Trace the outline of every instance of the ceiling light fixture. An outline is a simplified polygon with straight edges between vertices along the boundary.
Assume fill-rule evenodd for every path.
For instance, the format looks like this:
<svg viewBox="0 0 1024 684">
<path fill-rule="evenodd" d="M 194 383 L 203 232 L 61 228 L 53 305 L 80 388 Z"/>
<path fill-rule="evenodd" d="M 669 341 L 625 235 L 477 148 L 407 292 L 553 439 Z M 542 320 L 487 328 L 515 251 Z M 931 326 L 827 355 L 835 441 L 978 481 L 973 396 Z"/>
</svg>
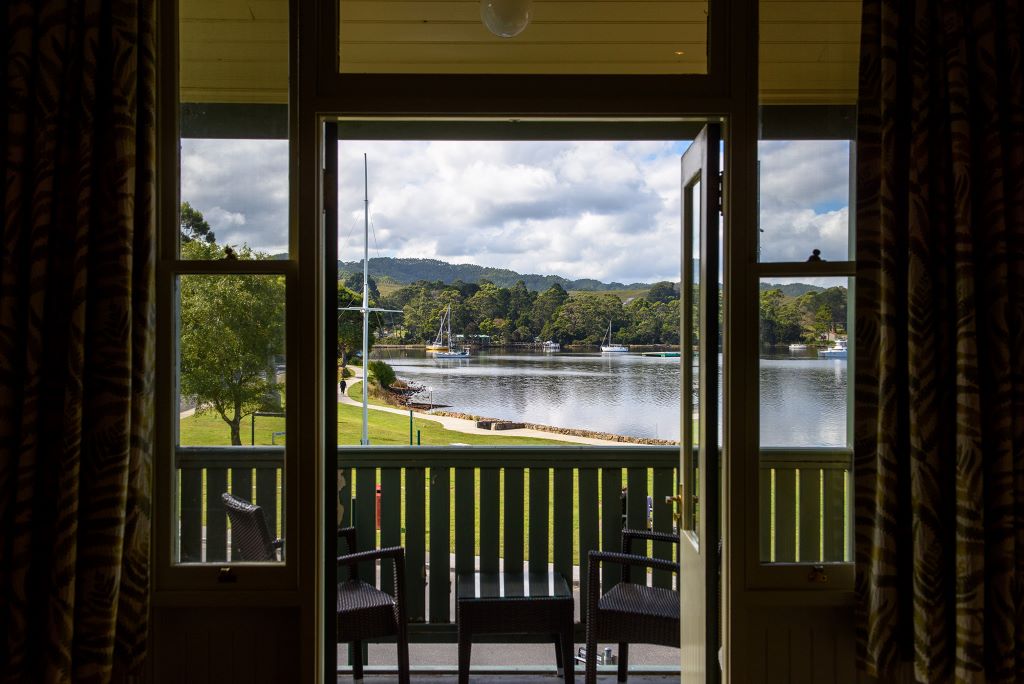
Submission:
<svg viewBox="0 0 1024 684">
<path fill-rule="evenodd" d="M 523 31 L 529 23 L 532 0 L 481 0 L 480 9 L 482 22 L 490 32 L 499 37 L 506 38 L 514 37 Z"/>
</svg>

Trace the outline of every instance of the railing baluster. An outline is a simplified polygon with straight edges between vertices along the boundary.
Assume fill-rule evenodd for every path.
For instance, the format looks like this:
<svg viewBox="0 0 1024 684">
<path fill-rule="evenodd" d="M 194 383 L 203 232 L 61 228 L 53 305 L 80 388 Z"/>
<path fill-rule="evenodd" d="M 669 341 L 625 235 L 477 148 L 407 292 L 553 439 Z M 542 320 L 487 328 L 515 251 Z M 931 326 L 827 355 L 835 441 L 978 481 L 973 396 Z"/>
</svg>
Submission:
<svg viewBox="0 0 1024 684">
<path fill-rule="evenodd" d="M 257 467 L 256 472 L 256 504 L 262 508 L 271 536 L 277 539 L 277 493 L 276 480 L 277 468 Z"/>
<path fill-rule="evenodd" d="M 430 471 L 430 530 L 429 555 L 429 611 L 431 623 L 447 623 L 451 621 L 449 600 L 450 592 L 450 475 L 448 466 L 431 466 Z"/>
<path fill-rule="evenodd" d="M 572 581 L 573 535 L 573 469 L 560 467 L 554 469 L 553 516 L 553 555 L 554 570 L 562 574 L 571 585 Z"/>
<path fill-rule="evenodd" d="M 796 473 L 795 469 L 775 469 L 775 502 L 776 520 L 775 533 L 775 562 L 794 562 L 796 558 Z"/>
<path fill-rule="evenodd" d="M 480 557 L 480 568 L 482 572 L 495 572 L 499 571 L 500 513 L 500 470 L 496 468 L 480 468 L 480 500 L 479 504 L 480 514 L 479 535 Z"/>
<path fill-rule="evenodd" d="M 420 467 L 410 467 L 405 469 L 405 493 L 406 497 L 405 520 L 405 544 L 406 548 L 408 615 L 411 622 L 425 622 L 426 552 L 426 534 L 425 469 Z"/>
<path fill-rule="evenodd" d="M 529 496 L 529 523 L 528 528 L 529 568 L 530 572 L 547 572 L 548 568 L 549 530 L 549 507 L 550 503 L 549 488 L 549 468 L 530 467 L 529 480 L 530 487 Z"/>
<path fill-rule="evenodd" d="M 237 497 L 252 502 L 254 498 L 252 490 L 252 467 L 233 467 L 231 470 L 231 493 Z M 238 548 L 237 541 L 232 537 L 232 560 L 236 561 L 240 560 L 240 553 Z"/>
<path fill-rule="evenodd" d="M 598 469 L 581 467 L 578 471 L 579 489 L 579 544 L 580 566 L 580 609 L 581 621 L 585 623 L 586 615 L 586 599 L 588 592 L 589 563 L 588 554 L 590 550 L 599 550 L 599 518 Z"/>
<path fill-rule="evenodd" d="M 602 494 L 601 511 L 601 533 L 602 551 L 621 552 L 622 508 L 622 469 L 617 467 L 606 467 L 601 470 L 601 490 Z M 621 569 L 616 563 L 603 564 L 602 573 L 602 593 L 606 592 L 619 582 L 621 578 Z"/>
<path fill-rule="evenodd" d="M 225 561 L 227 557 L 226 538 L 226 516 L 222 498 L 222 494 L 227 492 L 227 468 L 208 468 L 206 472 L 207 485 L 206 490 L 206 546 L 205 561 L 210 562 Z"/>
<path fill-rule="evenodd" d="M 360 467 L 356 473 L 356 496 L 354 516 L 358 549 L 360 551 L 376 548 L 376 467 Z M 371 562 L 362 562 L 358 568 L 360 580 L 375 585 L 376 579 L 376 571 L 375 564 Z"/>
<path fill-rule="evenodd" d="M 675 469 L 667 468 L 653 468 L 653 486 L 652 503 L 653 527 L 655 531 L 673 533 L 673 506 L 666 502 L 666 497 L 672 496 L 674 492 Z M 654 557 L 673 560 L 676 549 L 676 545 L 666 542 L 654 542 L 652 550 Z M 654 570 L 652 576 L 653 587 L 672 588 L 673 574 L 664 570 Z"/>
<path fill-rule="evenodd" d="M 844 537 L 846 519 L 845 512 L 845 490 L 844 471 L 839 469 L 829 469 L 824 471 L 824 562 L 841 562 L 846 560 Z"/>
<path fill-rule="evenodd" d="M 474 468 L 456 468 L 455 473 L 455 568 L 457 573 L 467 573 L 474 571 L 475 502 L 474 479 Z"/>
<path fill-rule="evenodd" d="M 627 527 L 643 530 L 647 529 L 647 499 L 648 493 L 647 472 L 646 468 L 631 467 L 626 469 L 627 489 Z M 646 584 L 646 568 L 640 567 L 634 567 L 631 571 L 631 578 L 633 582 Z M 643 540 L 633 540 L 631 551 L 636 554 L 647 555 L 647 542 Z"/>
<path fill-rule="evenodd" d="M 354 468 L 337 468 L 337 475 L 338 498 L 337 507 L 337 527 L 340 528 L 352 526 L 354 514 L 352 509 L 353 499 L 353 484 Z M 335 557 L 348 553 L 352 551 L 340 537 L 336 543 Z M 349 579 L 350 573 L 349 568 L 338 568 L 337 581 L 341 582 Z"/>
<path fill-rule="evenodd" d="M 525 518 L 524 507 L 524 470 L 520 467 L 505 467 L 504 472 L 504 552 L 505 560 L 504 567 L 507 572 L 521 572 L 523 567 Z"/>
<path fill-rule="evenodd" d="M 821 558 L 820 549 L 820 531 L 821 515 L 820 498 L 821 470 L 816 468 L 800 468 L 799 473 L 800 483 L 799 488 L 800 506 L 799 519 L 800 523 L 799 532 L 799 561 L 804 562 L 820 562 Z"/>
<path fill-rule="evenodd" d="M 771 495 L 772 489 L 772 468 L 762 466 L 759 470 L 759 534 L 760 556 L 761 562 L 772 562 L 772 527 L 774 523 Z"/>
<path fill-rule="evenodd" d="M 202 536 L 202 469 L 197 467 L 181 469 L 181 489 L 180 493 L 181 519 L 180 563 L 201 562 Z"/>
<path fill-rule="evenodd" d="M 381 547 L 401 546 L 401 470 L 397 468 L 383 468 L 381 471 L 380 538 Z M 394 565 L 390 562 L 381 562 L 381 588 L 390 593 L 394 592 Z"/>
</svg>

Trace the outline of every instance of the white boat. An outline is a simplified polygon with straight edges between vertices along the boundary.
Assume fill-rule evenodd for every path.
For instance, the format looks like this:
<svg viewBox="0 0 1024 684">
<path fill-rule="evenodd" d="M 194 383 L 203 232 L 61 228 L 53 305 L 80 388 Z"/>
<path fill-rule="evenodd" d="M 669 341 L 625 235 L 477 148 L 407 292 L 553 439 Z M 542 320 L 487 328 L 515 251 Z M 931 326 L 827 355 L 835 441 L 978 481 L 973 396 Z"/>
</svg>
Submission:
<svg viewBox="0 0 1024 684">
<path fill-rule="evenodd" d="M 793 343 L 789 345 L 789 351 L 802 351 L 807 350 L 808 346 L 807 344 L 799 343 Z"/>
<path fill-rule="evenodd" d="M 460 350 L 456 350 L 452 344 L 451 325 L 451 306 L 449 303 L 444 314 L 443 314 L 437 335 L 433 344 L 427 346 L 427 351 L 432 353 L 434 359 L 466 359 L 470 357 L 470 348 L 466 345 Z"/>
<path fill-rule="evenodd" d="M 616 344 L 612 342 L 611 330 L 612 322 L 609 321 L 608 333 L 602 341 L 601 349 L 602 353 L 625 353 L 629 352 L 629 347 L 624 345 Z"/>
<path fill-rule="evenodd" d="M 837 339 L 834 345 L 826 349 L 819 349 L 817 353 L 819 357 L 842 359 L 846 359 L 848 351 L 846 339 Z"/>
<path fill-rule="evenodd" d="M 549 340 L 542 343 L 541 347 L 544 352 L 555 352 L 560 351 L 560 343 L 555 342 Z"/>
</svg>

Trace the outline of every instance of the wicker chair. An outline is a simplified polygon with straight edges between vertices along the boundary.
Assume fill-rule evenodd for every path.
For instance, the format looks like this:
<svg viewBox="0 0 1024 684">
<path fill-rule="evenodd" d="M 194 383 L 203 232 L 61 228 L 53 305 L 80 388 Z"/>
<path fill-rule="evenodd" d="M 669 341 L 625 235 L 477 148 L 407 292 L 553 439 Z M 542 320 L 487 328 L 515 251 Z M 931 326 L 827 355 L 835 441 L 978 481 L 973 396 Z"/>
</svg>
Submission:
<svg viewBox="0 0 1024 684">
<path fill-rule="evenodd" d="M 354 680 L 361 681 L 363 676 L 362 649 L 362 640 L 394 635 L 397 643 L 397 658 L 400 684 L 409 684 L 410 679 L 406 608 L 403 598 L 405 583 L 405 567 L 404 548 L 392 547 L 359 552 L 356 539 L 356 531 L 354 527 L 338 528 L 338 537 L 346 541 L 349 553 L 336 558 L 339 572 L 344 568 L 349 568 L 349 577 L 337 584 L 337 642 L 351 642 L 354 655 L 352 666 Z M 395 566 L 393 595 L 381 590 L 359 579 L 359 563 L 386 559 L 392 561 Z"/>
<path fill-rule="evenodd" d="M 596 683 L 596 658 L 598 641 L 619 643 L 618 682 L 625 682 L 627 678 L 628 660 L 628 643 L 645 643 L 677 647 L 680 642 L 680 597 L 678 591 L 630 583 L 630 567 L 635 566 L 671 571 L 678 576 L 679 564 L 668 560 L 631 554 L 631 542 L 635 539 L 679 543 L 678 535 L 660 532 L 622 529 L 622 553 L 590 551 L 586 625 L 586 659 L 585 684 Z M 622 580 L 602 596 L 599 576 L 600 563 L 616 563 L 623 566 Z"/>
<path fill-rule="evenodd" d="M 283 548 L 283 540 L 272 538 L 261 507 L 225 492 L 221 496 L 231 525 L 232 541 L 239 554 L 240 558 L 233 560 L 252 561 L 280 561 L 278 550 Z"/>
</svg>

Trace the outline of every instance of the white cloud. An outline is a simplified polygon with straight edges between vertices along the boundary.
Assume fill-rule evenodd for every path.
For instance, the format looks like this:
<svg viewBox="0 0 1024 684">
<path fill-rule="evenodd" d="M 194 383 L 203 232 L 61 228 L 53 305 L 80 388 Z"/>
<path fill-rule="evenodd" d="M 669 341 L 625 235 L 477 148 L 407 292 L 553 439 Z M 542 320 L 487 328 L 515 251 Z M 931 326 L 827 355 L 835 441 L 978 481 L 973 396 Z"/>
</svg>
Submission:
<svg viewBox="0 0 1024 684">
<path fill-rule="evenodd" d="M 675 142 L 532 142 L 344 141 L 340 143 L 339 251 L 341 259 L 356 260 L 362 256 L 363 189 L 363 152 L 368 153 L 372 256 L 417 257 L 508 268 L 521 272 L 629 282 L 679 278 L 680 152 L 687 144 Z M 761 199 L 762 259 L 803 261 L 814 247 L 830 260 L 846 258 L 848 171 L 847 142 L 766 142 L 761 144 Z M 244 243 L 262 251 L 287 251 L 287 144 L 283 141 L 184 140 L 182 144 L 182 198 L 206 215 L 221 242 Z"/>
</svg>

